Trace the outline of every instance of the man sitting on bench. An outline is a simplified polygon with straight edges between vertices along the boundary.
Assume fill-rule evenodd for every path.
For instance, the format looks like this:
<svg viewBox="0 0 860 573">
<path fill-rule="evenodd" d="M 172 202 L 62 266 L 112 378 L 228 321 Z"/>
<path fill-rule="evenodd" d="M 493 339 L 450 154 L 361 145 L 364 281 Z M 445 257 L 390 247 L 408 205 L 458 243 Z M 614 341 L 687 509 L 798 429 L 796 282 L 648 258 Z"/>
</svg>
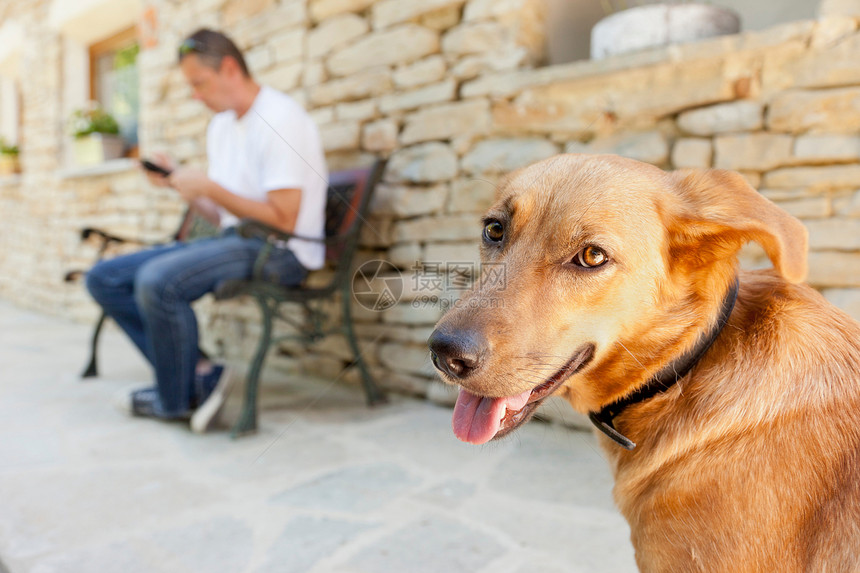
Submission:
<svg viewBox="0 0 860 573">
<path fill-rule="evenodd" d="M 156 386 L 133 391 L 124 402 L 124 408 L 134 415 L 165 419 L 190 419 L 193 431 L 204 432 L 220 409 L 231 386 L 230 372 L 200 356 L 197 323 L 190 303 L 213 290 L 224 280 L 249 278 L 263 240 L 238 236 L 235 227 L 240 218 L 251 218 L 278 229 L 309 238 L 323 238 L 327 180 L 325 160 L 317 129 L 309 115 L 291 97 L 253 81 L 240 51 L 229 38 L 218 32 L 202 29 L 189 36 L 179 47 L 179 65 L 195 97 L 216 113 L 206 131 L 208 171 L 176 166 L 164 155 L 154 161 L 170 175 L 146 173 L 153 184 L 173 188 L 189 203 L 205 202 L 216 205 L 222 230 L 216 238 L 166 245 L 100 262 L 87 274 L 86 287 L 108 316 L 114 319 L 153 366 Z M 309 271 L 323 266 L 324 244 L 295 238 L 272 255 L 265 269 L 270 278 L 284 285 L 298 285 Z"/>
</svg>

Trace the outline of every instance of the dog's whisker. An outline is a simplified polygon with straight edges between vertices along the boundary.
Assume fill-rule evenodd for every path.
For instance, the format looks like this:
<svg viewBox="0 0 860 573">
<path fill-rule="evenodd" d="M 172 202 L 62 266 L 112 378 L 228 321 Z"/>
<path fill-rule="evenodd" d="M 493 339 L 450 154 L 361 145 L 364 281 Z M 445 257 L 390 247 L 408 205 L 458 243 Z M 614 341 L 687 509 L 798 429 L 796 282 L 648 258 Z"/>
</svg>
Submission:
<svg viewBox="0 0 860 573">
<path fill-rule="evenodd" d="M 633 353 L 619 340 L 620 341 L 616 341 L 637 363 L 640 367 L 644 369 L 645 367 Z"/>
</svg>

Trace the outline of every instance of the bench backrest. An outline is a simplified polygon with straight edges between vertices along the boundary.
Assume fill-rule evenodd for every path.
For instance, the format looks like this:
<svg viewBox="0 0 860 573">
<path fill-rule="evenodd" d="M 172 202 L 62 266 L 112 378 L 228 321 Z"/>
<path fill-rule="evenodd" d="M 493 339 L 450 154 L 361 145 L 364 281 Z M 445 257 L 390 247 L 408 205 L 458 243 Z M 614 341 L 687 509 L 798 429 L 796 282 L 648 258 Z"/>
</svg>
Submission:
<svg viewBox="0 0 860 573">
<path fill-rule="evenodd" d="M 360 232 L 368 216 L 371 198 L 377 184 L 380 180 L 385 166 L 385 160 L 378 160 L 371 167 L 334 172 L 330 174 L 326 210 L 325 234 L 327 239 L 326 248 L 326 261 L 334 264 L 336 275 L 333 282 L 337 284 L 348 278 L 349 268 L 358 244 Z"/>
<path fill-rule="evenodd" d="M 189 241 L 197 239 L 213 237 L 217 235 L 219 231 L 219 227 L 208 219 L 193 206 L 188 206 L 184 214 L 179 227 L 174 235 L 174 239 L 180 241 Z"/>
</svg>

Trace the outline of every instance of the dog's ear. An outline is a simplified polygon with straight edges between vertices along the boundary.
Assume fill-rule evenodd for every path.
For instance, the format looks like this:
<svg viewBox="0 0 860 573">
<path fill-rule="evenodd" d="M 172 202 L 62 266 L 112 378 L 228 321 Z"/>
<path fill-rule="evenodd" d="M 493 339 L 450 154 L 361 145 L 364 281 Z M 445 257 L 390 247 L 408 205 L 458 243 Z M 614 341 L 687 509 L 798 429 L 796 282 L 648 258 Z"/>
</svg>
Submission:
<svg viewBox="0 0 860 573">
<path fill-rule="evenodd" d="M 671 239 L 676 245 L 697 248 L 701 256 L 709 252 L 717 256 L 734 255 L 747 241 L 755 241 L 762 246 L 776 269 L 788 282 L 800 283 L 806 278 L 808 233 L 804 225 L 798 220 L 753 189 L 741 175 L 730 171 L 718 170 L 682 170 L 670 174 L 677 194 L 681 200 L 680 211 L 675 211 L 670 230 Z"/>
</svg>

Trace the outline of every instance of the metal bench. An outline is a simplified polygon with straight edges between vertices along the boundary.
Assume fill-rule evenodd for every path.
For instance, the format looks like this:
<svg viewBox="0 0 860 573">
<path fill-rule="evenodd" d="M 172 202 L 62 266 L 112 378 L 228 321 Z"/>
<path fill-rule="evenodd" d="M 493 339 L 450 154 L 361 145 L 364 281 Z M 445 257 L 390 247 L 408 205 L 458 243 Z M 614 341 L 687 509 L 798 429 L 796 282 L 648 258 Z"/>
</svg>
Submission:
<svg viewBox="0 0 860 573">
<path fill-rule="evenodd" d="M 243 220 L 237 230 L 243 236 L 261 238 L 266 242 L 255 263 L 251 279 L 226 281 L 217 287 L 214 294 L 218 301 L 249 295 L 256 300 L 261 311 L 262 332 L 247 375 L 244 402 L 240 416 L 232 431 L 234 437 L 256 431 L 259 378 L 269 346 L 285 340 L 296 340 L 306 343 L 317 341 L 330 334 L 339 333 L 344 335 L 350 345 L 354 358 L 352 365 L 358 368 L 368 405 L 374 405 L 386 402 L 386 396 L 376 385 L 361 354 L 352 323 L 352 264 L 358 245 L 359 235 L 368 213 L 372 194 L 382 175 L 386 163 L 381 159 L 369 168 L 335 172 L 330 175 L 326 211 L 325 239 L 315 239 L 325 244 L 327 264 L 332 268 L 331 279 L 323 286 L 311 286 L 285 287 L 263 279 L 263 268 L 274 249 L 285 248 L 286 243 L 293 235 L 274 229 L 252 220 Z M 342 311 L 341 323 L 330 329 L 326 302 L 333 301 L 339 297 Z M 281 320 L 293 326 L 296 334 L 273 337 L 274 320 Z M 282 307 L 286 303 L 298 304 L 303 309 L 300 317 L 284 311 Z"/>
<path fill-rule="evenodd" d="M 81 231 L 81 241 L 98 240 L 98 245 L 96 263 L 106 255 L 109 248 L 121 245 L 136 245 L 142 247 L 152 247 L 176 241 L 186 241 L 215 236 L 218 232 L 218 227 L 194 207 L 189 206 L 186 210 L 176 231 L 166 239 L 155 241 L 149 241 L 136 238 L 123 237 L 95 228 L 86 228 Z M 107 316 L 102 312 L 94 327 L 90 345 L 90 358 L 81 376 L 84 379 L 98 376 L 98 341 Z M 66 273 L 64 278 L 65 282 L 76 282 L 87 272 L 82 270 L 74 270 Z"/>
</svg>

